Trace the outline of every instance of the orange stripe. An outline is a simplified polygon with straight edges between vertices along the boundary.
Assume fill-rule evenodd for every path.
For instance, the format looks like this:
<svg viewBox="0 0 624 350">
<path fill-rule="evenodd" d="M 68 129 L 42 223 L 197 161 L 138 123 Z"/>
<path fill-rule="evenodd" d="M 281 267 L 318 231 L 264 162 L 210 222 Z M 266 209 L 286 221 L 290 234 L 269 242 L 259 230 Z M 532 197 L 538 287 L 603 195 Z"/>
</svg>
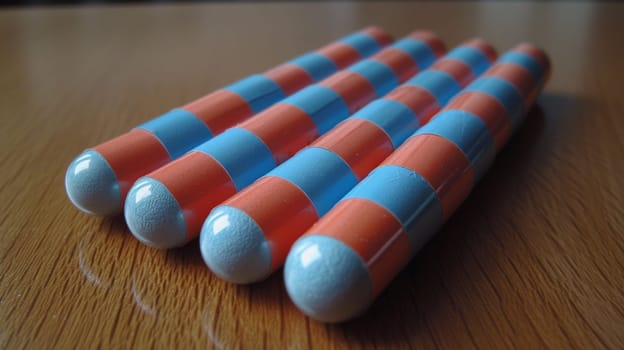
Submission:
<svg viewBox="0 0 624 350">
<path fill-rule="evenodd" d="M 511 123 L 504 108 L 499 101 L 487 94 L 471 91 L 462 93 L 453 99 L 445 108 L 445 110 L 462 110 L 473 114 L 480 118 L 485 123 L 493 137 L 497 153 L 502 148 L 511 135 Z"/>
<path fill-rule="evenodd" d="M 412 170 L 421 175 L 435 190 L 442 206 L 443 220 L 447 219 L 463 201 L 468 195 L 473 185 L 474 177 L 470 162 L 458 147 L 446 139 L 436 135 L 423 134 L 414 136 L 405 143 L 394 153 L 383 162 L 384 165 L 399 165 Z"/>
<path fill-rule="evenodd" d="M 313 146 L 324 148 L 338 154 L 349 165 L 359 181 L 363 178 L 393 151 L 393 145 L 391 140 L 385 132 L 371 122 L 360 119 L 348 119 L 333 130 L 313 143 Z"/>
<path fill-rule="evenodd" d="M 120 188 L 121 196 L 124 200 L 129 190 L 136 180 L 147 173 L 160 167 L 171 161 L 170 156 L 165 148 L 155 136 L 146 130 L 137 128 L 92 148 L 102 155 L 114 172 Z"/>
<path fill-rule="evenodd" d="M 462 44 L 462 46 L 467 46 L 475 48 L 479 50 L 485 54 L 491 63 L 497 60 L 498 55 L 495 49 L 489 44 L 485 40 L 478 38 L 472 39 Z"/>
<path fill-rule="evenodd" d="M 285 63 L 264 73 L 265 76 L 273 80 L 279 85 L 286 95 L 290 95 L 303 88 L 313 83 L 312 77 L 302 68 L 293 64 Z"/>
<path fill-rule="evenodd" d="M 409 260 L 409 239 L 398 220 L 385 209 L 378 205 L 365 199 L 352 198 L 340 202 L 307 232 L 311 234 L 321 234 L 337 239 L 353 249 L 362 259 L 367 266 L 373 285 L 373 292 L 375 296 L 387 285 Z"/>
<path fill-rule="evenodd" d="M 405 52 L 395 48 L 389 47 L 370 58 L 382 63 L 390 67 L 398 78 L 400 83 L 404 82 L 417 73 L 418 68 L 413 58 Z"/>
<path fill-rule="evenodd" d="M 361 108 L 371 101 L 376 98 L 376 92 L 373 86 L 367 79 L 356 73 L 349 71 L 341 71 L 320 82 L 322 83 L 319 84 L 330 88 L 340 95 L 348 106 L 351 114 L 353 113 Z"/>
<path fill-rule="evenodd" d="M 448 74 L 463 88 L 469 84 L 475 77 L 473 73 L 471 68 L 464 62 L 458 59 L 451 59 L 447 58 L 435 62 L 430 68 L 430 69 L 444 72 Z"/>
<path fill-rule="evenodd" d="M 394 41 L 391 35 L 390 35 L 380 28 L 375 26 L 370 26 L 372 27 L 368 27 L 361 32 L 374 38 L 380 45 L 380 46 L 384 46 L 388 45 Z"/>
<path fill-rule="evenodd" d="M 360 59 L 360 55 L 358 51 L 354 48 L 346 44 L 338 42 L 324 46 L 316 52 L 325 56 L 331 60 L 340 69 L 345 68 L 356 62 Z"/>
<path fill-rule="evenodd" d="M 438 112 L 439 108 L 436 98 L 428 91 L 422 87 L 411 85 L 404 85 L 394 90 L 384 97 L 386 99 L 397 101 L 405 105 L 412 110 L 413 113 L 417 116 L 420 127 L 426 123 L 432 118 L 434 114 Z"/>
<path fill-rule="evenodd" d="M 271 268 L 273 272 L 282 265 L 294 241 L 304 234 L 306 230 L 318 220 L 316 211 L 310 199 L 298 187 L 279 177 L 268 176 L 262 178 L 222 204 L 237 208 L 248 214 L 260 227 L 263 231 L 271 249 L 272 261 Z"/>
<path fill-rule="evenodd" d="M 238 126 L 247 129 L 262 139 L 272 153 L 274 158 L 278 164 L 288 159 L 298 151 L 318 137 L 318 131 L 314 122 L 304 111 L 297 107 L 289 104 L 280 103 L 265 111 L 260 113 L 257 117 L 250 119 Z"/>
<path fill-rule="evenodd" d="M 150 177 L 162 183 L 173 195 L 182 209 L 187 227 L 187 240 L 194 239 L 200 231 L 203 222 L 213 208 L 226 199 L 236 193 L 236 188 L 225 170 L 216 160 L 202 152 L 193 151 L 180 158 L 174 163 L 169 164 L 148 175 Z"/>
<path fill-rule="evenodd" d="M 535 94 L 538 87 L 536 82 L 528 70 L 518 65 L 511 63 L 499 63 L 489 69 L 485 75 L 486 76 L 501 78 L 509 82 L 515 86 L 522 95 L 524 99 L 526 110 L 532 102 L 531 97 Z"/>
<path fill-rule="evenodd" d="M 184 109 L 194 114 L 200 119 L 204 121 L 214 135 L 218 134 L 248 118 L 253 115 L 253 111 L 244 99 L 235 93 L 225 90 L 219 90 L 192 102 L 182 107 Z"/>
<path fill-rule="evenodd" d="M 410 34 L 409 37 L 425 42 L 433 51 L 436 57 L 441 57 L 447 52 L 446 47 L 444 43 L 438 36 L 431 32 L 425 31 L 418 31 Z"/>
</svg>

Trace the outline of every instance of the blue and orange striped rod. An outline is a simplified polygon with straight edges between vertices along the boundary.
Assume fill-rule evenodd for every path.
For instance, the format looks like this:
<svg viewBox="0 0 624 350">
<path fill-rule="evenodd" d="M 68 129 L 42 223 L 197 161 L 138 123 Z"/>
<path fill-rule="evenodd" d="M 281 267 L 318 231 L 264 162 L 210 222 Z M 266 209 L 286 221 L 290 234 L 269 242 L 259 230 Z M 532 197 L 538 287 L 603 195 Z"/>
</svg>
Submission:
<svg viewBox="0 0 624 350">
<path fill-rule="evenodd" d="M 426 125 L 420 129 L 351 191 L 331 210 L 294 244 L 286 260 L 284 274 L 287 290 L 294 303 L 305 313 L 316 319 L 328 322 L 337 322 L 349 319 L 364 311 L 413 256 L 467 197 L 477 181 L 481 178 L 497 153 L 523 119 L 549 75 L 550 65 L 545 53 L 531 45 L 521 44 L 502 56 L 492 68 L 466 88 Z"/>
<path fill-rule="evenodd" d="M 229 128 L 249 118 L 277 102 L 311 84 L 319 81 L 339 70 L 375 53 L 394 40 L 378 27 L 370 27 L 345 37 L 316 51 L 303 55 L 264 73 L 253 75 L 183 106 L 172 110 L 133 129 L 129 132 L 84 151 L 68 167 L 65 180 L 66 191 L 74 206 L 87 213 L 97 215 L 114 215 L 121 211 L 127 193 L 133 183 L 140 177 L 179 157 L 196 146 Z"/>
<path fill-rule="evenodd" d="M 222 278 L 235 283 L 250 283 L 262 280 L 281 267 L 292 244 L 352 188 L 387 157 L 409 136 L 426 123 L 456 94 L 479 75 L 483 73 L 496 58 L 497 54 L 491 46 L 479 39 L 472 39 L 454 49 L 430 67 L 391 92 L 383 98 L 369 104 L 310 145 L 254 183 L 215 208 L 211 213 L 203 227 L 200 238 L 200 246 L 203 258 L 210 269 Z"/>
<path fill-rule="evenodd" d="M 130 191 L 125 206 L 125 217 L 131 232 L 144 243 L 161 248 L 168 248 L 183 245 L 197 236 L 205 219 L 213 208 L 289 158 L 299 150 L 377 97 L 382 96 L 417 72 L 429 66 L 445 51 L 443 43 L 435 35 L 425 32 L 416 32 L 390 46 L 367 60 L 361 62 L 297 93 L 263 112 L 203 144 L 179 159 L 139 179 Z"/>
</svg>

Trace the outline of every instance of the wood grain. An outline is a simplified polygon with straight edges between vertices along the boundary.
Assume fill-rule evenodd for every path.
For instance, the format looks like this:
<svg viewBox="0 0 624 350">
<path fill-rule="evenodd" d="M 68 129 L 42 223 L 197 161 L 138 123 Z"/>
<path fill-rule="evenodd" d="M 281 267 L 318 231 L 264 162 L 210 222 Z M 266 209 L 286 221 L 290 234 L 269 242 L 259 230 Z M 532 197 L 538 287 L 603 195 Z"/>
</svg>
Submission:
<svg viewBox="0 0 624 350">
<path fill-rule="evenodd" d="M 624 47 L 622 43 L 624 5 L 613 2 L 495 3 L 279 3 L 271 4 L 212 4 L 105 6 L 10 9 L 0 10 L 0 275 L 0 348 L 295 348 L 581 348 L 624 348 L 624 88 Z M 419 27 L 434 30 L 451 46 L 470 36 L 482 36 L 503 51 L 520 41 L 531 41 L 547 49 L 554 64 L 553 77 L 528 119 L 463 206 L 398 277 L 363 317 L 341 325 L 327 325 L 305 318 L 287 298 L 280 272 L 261 284 L 237 287 L 216 279 L 203 264 L 196 242 L 178 250 L 160 251 L 144 247 L 131 237 L 121 218 L 105 219 L 86 216 L 71 206 L 64 193 L 63 179 L 66 166 L 81 150 L 119 134 L 148 119 L 249 74 L 265 69 L 372 22 L 399 36 Z"/>
</svg>

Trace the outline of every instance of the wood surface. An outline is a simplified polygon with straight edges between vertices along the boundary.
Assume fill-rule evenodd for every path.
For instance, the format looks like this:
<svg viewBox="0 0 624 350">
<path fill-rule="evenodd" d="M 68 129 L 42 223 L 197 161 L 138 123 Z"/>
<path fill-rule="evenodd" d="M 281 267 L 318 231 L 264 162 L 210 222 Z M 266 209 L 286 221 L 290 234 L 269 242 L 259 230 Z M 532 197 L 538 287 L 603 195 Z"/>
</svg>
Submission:
<svg viewBox="0 0 624 350">
<path fill-rule="evenodd" d="M 624 5 L 613 2 L 357 3 L 277 3 L 271 4 L 172 4 L 1 9 L 0 23 L 0 348 L 256 348 L 432 348 L 455 349 L 624 348 L 624 44 Z M 80 151 L 117 135 L 157 115 L 257 71 L 261 71 L 368 24 L 378 24 L 397 37 L 417 28 L 432 29 L 452 46 L 469 37 L 482 36 L 502 52 L 520 41 L 531 41 L 546 49 L 554 63 L 552 78 L 524 126 L 519 130 L 466 202 L 362 317 L 344 324 L 328 325 L 308 319 L 294 307 L 284 290 L 281 271 L 261 284 L 240 287 L 220 281 L 203 264 L 196 241 L 181 249 L 163 251 L 147 248 L 132 238 L 121 217 L 104 219 L 85 215 L 72 206 L 65 195 L 63 181 L 67 165 Z"/>
</svg>

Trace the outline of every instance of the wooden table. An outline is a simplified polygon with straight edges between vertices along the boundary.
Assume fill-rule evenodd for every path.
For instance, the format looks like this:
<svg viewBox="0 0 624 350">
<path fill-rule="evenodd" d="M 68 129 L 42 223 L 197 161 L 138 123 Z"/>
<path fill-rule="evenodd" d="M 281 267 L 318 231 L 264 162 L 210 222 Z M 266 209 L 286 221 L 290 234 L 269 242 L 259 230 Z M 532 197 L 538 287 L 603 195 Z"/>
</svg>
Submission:
<svg viewBox="0 0 624 350">
<path fill-rule="evenodd" d="M 596 3 L 281 3 L 270 4 L 212 4 L 105 6 L 5 9 L 0 11 L 0 274 L 0 348 L 131 348 L 140 347 L 181 348 L 213 346 L 219 348 L 451 348 L 624 348 L 624 170 L 624 5 L 612 2 Z M 178 250 L 160 251 L 141 246 L 129 233 L 122 218 L 104 219 L 85 215 L 74 208 L 65 196 L 63 182 L 66 165 L 83 149 L 117 135 L 150 118 L 254 72 L 258 72 L 372 22 L 398 37 L 416 28 L 436 30 L 451 46 L 470 36 L 481 36 L 497 46 L 501 52 L 520 41 L 531 41 L 547 49 L 555 66 L 552 78 L 531 115 L 463 206 L 389 287 L 363 317 L 341 325 L 327 325 L 305 318 L 288 299 L 280 272 L 260 285 L 237 286 L 219 281 L 203 264 L 196 242 Z"/>
</svg>

